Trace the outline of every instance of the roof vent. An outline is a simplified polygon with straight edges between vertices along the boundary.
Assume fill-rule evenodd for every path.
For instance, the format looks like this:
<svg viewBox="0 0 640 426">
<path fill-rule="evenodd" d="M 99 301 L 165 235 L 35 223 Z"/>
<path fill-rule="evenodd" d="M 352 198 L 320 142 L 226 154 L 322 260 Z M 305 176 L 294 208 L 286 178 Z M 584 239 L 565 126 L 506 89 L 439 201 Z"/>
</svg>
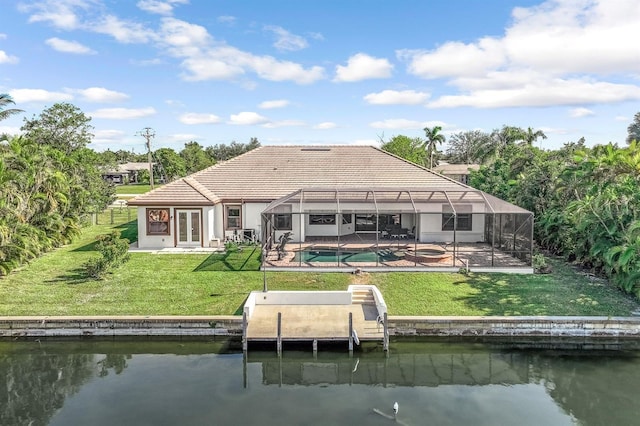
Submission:
<svg viewBox="0 0 640 426">
<path fill-rule="evenodd" d="M 301 151 L 314 152 L 326 152 L 331 151 L 331 148 L 317 147 L 311 147 L 307 148 L 301 148 Z"/>
</svg>

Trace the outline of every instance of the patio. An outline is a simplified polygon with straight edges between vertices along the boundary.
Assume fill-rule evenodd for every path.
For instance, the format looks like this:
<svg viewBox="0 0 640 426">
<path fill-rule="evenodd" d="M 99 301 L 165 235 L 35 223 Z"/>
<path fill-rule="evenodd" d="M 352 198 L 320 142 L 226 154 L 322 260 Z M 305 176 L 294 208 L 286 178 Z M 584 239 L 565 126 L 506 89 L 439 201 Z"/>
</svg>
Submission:
<svg viewBox="0 0 640 426">
<path fill-rule="evenodd" d="M 434 268 L 444 270 L 451 269 L 487 267 L 502 268 L 529 268 L 530 264 L 500 250 L 492 250 L 490 244 L 480 243 L 460 243 L 455 246 L 447 243 L 418 243 L 404 239 L 388 240 L 363 239 L 356 236 L 342 237 L 339 245 L 336 238 L 320 237 L 310 237 L 303 243 L 286 243 L 283 255 L 272 249 L 266 252 L 264 266 L 269 269 L 278 268 L 312 268 L 316 269 L 331 268 L 365 268 L 369 270 L 373 267 L 382 269 Z M 301 253 L 336 253 L 341 260 L 327 261 L 323 259 L 317 260 L 313 258 L 305 260 Z M 378 261 L 362 261 L 350 259 L 349 253 L 369 253 Z M 347 254 L 346 259 L 342 259 L 343 252 Z"/>
</svg>

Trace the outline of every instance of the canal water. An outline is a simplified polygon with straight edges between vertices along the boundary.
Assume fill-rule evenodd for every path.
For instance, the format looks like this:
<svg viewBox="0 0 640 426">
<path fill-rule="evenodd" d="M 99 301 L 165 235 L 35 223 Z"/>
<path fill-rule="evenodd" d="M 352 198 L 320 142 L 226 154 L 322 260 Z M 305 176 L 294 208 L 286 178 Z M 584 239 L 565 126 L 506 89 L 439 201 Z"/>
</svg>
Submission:
<svg viewBox="0 0 640 426">
<path fill-rule="evenodd" d="M 244 357 L 235 341 L 0 341 L 0 425 L 392 425 L 640 425 L 640 350 L 633 345 L 537 342 L 533 344 L 424 341 L 392 342 L 390 352 L 385 354 L 378 345 L 364 346 L 350 355 L 342 348 L 323 348 L 316 354 L 290 346 L 280 358 L 271 350 L 252 350 Z M 393 403 L 398 402 L 399 410 L 394 420 Z"/>
</svg>

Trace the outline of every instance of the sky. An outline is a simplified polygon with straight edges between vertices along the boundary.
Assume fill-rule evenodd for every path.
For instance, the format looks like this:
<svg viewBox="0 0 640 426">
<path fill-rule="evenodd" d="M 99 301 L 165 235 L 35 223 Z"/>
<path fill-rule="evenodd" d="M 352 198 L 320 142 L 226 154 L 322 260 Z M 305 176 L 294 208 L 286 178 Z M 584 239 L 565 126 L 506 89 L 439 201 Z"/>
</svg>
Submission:
<svg viewBox="0 0 640 426">
<path fill-rule="evenodd" d="M 9 93 L 23 113 L 0 122 L 0 132 L 18 133 L 24 119 L 33 117 L 57 102 L 71 102 L 92 118 L 95 137 L 90 146 L 98 151 L 123 149 L 139 153 L 146 152 L 142 129 L 153 128 L 152 149 L 167 147 L 180 151 L 188 141 L 198 141 L 203 147 L 258 139 L 262 145 L 377 144 L 396 135 L 424 137 L 423 127 L 441 126 L 445 136 L 469 130 L 491 131 L 506 125 L 542 130 L 549 138 L 536 144 L 550 150 L 584 137 L 588 145 L 615 142 L 624 146 L 627 128 L 640 108 L 640 50 L 639 35 L 640 2 L 636 0 L 495 0 L 488 1 L 360 0 L 0 0 L 0 93 Z"/>
</svg>

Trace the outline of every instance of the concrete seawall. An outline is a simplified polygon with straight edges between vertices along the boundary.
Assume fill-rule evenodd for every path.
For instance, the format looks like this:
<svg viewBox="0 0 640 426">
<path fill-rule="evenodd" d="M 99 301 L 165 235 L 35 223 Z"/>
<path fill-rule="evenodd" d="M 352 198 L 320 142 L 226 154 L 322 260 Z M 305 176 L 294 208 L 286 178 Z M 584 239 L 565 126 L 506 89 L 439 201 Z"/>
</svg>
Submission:
<svg viewBox="0 0 640 426">
<path fill-rule="evenodd" d="M 19 316 L 15 317 L 0 317 L 0 338 L 90 337 L 147 336 L 187 337 L 194 336 L 221 336 L 242 338 L 242 316 L 91 316 L 83 317 L 61 316 Z M 440 317 L 418 316 L 388 316 L 389 332 L 391 336 L 482 336 L 508 337 L 512 336 L 601 337 L 623 337 L 640 339 L 640 317 Z"/>
</svg>

